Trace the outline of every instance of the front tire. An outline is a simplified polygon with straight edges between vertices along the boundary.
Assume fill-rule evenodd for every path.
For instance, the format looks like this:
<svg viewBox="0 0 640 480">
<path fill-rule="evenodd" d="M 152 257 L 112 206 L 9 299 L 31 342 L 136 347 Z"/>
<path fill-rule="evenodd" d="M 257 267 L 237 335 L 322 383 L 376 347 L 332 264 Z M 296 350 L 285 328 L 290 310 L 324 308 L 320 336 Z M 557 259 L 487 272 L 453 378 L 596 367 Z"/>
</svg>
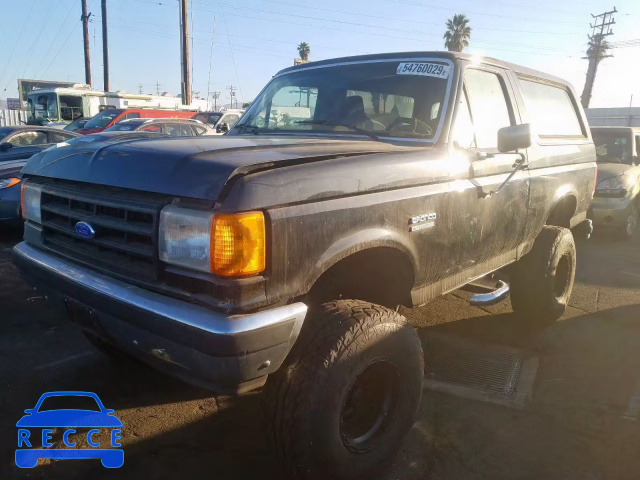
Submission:
<svg viewBox="0 0 640 480">
<path fill-rule="evenodd" d="M 424 362 L 421 344 L 416 332 L 401 315 L 384 307 L 356 300 L 343 300 L 325 303 L 307 319 L 293 350 L 281 368 L 268 379 L 264 392 L 267 415 L 267 430 L 276 450 L 296 479 L 337 479 L 368 478 L 380 472 L 399 448 L 403 438 L 413 424 L 421 399 Z"/>
<path fill-rule="evenodd" d="M 510 270 L 510 294 L 512 307 L 515 313 L 532 323 L 544 326 L 553 323 L 564 314 L 570 298 L 574 282 L 576 265 L 576 250 L 573 236 L 570 230 L 565 228 L 552 226 L 545 226 L 537 238 L 531 251 L 515 264 Z"/>
</svg>

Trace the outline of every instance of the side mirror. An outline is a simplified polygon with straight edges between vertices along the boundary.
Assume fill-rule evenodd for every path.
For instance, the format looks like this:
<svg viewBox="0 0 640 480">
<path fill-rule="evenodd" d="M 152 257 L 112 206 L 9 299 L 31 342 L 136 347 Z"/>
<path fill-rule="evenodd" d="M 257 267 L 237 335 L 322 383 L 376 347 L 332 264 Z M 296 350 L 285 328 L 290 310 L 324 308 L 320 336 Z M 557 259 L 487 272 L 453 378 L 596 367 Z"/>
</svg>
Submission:
<svg viewBox="0 0 640 480">
<path fill-rule="evenodd" d="M 13 147 L 13 144 L 12 144 L 8 142 L 3 142 L 5 143 L 0 143 L 0 151 L 6 151 Z"/>
<path fill-rule="evenodd" d="M 25 408 L 24 413 L 28 414 L 32 414 L 34 410 L 32 409 L 26 409 Z"/>
<path fill-rule="evenodd" d="M 218 133 L 224 133 L 228 132 L 229 128 L 227 123 L 223 123 L 219 125 L 218 125 L 216 129 Z"/>
<path fill-rule="evenodd" d="M 520 149 L 525 149 L 531 146 L 533 142 L 532 139 L 531 125 L 529 123 L 501 128 L 498 132 L 498 150 L 502 153 L 513 152 Z"/>
</svg>

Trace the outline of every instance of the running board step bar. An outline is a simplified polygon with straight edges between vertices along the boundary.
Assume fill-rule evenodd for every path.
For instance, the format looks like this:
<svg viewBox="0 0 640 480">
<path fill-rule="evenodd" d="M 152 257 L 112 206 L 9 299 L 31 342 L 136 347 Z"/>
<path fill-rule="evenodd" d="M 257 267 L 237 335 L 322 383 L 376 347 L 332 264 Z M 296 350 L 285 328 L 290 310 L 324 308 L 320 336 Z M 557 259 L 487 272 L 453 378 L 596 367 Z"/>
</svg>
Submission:
<svg viewBox="0 0 640 480">
<path fill-rule="evenodd" d="M 506 299 L 509 295 L 509 286 L 506 282 L 499 280 L 495 290 L 488 293 L 481 293 L 473 295 L 470 300 L 470 306 L 487 306 L 494 305 L 501 302 Z"/>
</svg>

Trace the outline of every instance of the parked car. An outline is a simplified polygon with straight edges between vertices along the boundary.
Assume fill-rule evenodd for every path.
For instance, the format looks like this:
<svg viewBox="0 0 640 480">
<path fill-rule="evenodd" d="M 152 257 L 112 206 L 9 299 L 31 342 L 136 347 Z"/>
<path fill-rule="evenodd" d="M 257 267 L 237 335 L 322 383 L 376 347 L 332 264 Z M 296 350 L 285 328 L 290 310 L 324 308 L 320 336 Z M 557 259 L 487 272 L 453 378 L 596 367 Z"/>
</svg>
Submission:
<svg viewBox="0 0 640 480">
<path fill-rule="evenodd" d="M 77 129 L 76 132 L 84 135 L 86 134 L 97 133 L 110 127 L 121 121 L 128 119 L 141 118 L 183 118 L 187 119 L 192 117 L 194 113 L 191 111 L 167 110 L 143 109 L 135 109 L 111 109 L 105 110 L 97 114 L 86 123 L 83 128 Z"/>
<path fill-rule="evenodd" d="M 640 128 L 626 127 L 590 127 L 596 149 L 598 168 L 596 190 L 589 215 L 593 220 L 595 227 L 611 231 L 620 238 L 627 239 L 632 237 L 637 225 L 640 212 Z"/>
<path fill-rule="evenodd" d="M 276 74 L 231 131 L 223 137 L 142 140 L 83 148 L 83 156 L 97 159 L 79 170 L 77 158 L 51 149 L 32 158 L 24 170 L 25 241 L 13 248 L 13 262 L 32 285 L 65 300 L 69 312 L 94 344 L 106 351 L 123 351 L 163 371 L 219 392 L 238 393 L 263 387 L 270 437 L 291 471 L 299 478 L 371 478 L 386 464 L 413 423 L 422 396 L 424 359 L 420 339 L 395 307 L 418 306 L 491 273 L 504 276 L 493 291 L 471 297 L 475 305 L 489 305 L 505 299 L 510 291 L 515 320 L 540 326 L 561 317 L 569 301 L 575 276 L 576 252 L 571 228 L 591 223 L 586 218 L 595 185 L 596 155 L 587 122 L 574 89 L 560 78 L 512 64 L 453 52 L 411 52 L 360 56 L 320 61 L 288 68 Z M 272 106 L 283 112 L 302 103 L 308 113 L 297 121 L 271 122 Z"/>
<path fill-rule="evenodd" d="M 193 136 L 214 135 L 215 131 L 210 127 L 197 120 L 187 119 L 171 119 L 163 118 L 161 119 L 130 119 L 124 120 L 104 130 L 105 131 L 141 131 L 163 133 L 172 136 Z"/>
<path fill-rule="evenodd" d="M 20 220 L 20 189 L 21 177 L 20 172 L 29 157 L 55 144 L 77 136 L 74 132 L 65 132 L 55 128 L 32 126 L 0 127 L 0 222 L 16 222 Z"/>
<path fill-rule="evenodd" d="M 69 124 L 64 127 L 63 129 L 67 131 L 75 131 L 79 129 L 83 128 L 90 119 L 90 117 L 79 117 Z"/>
<path fill-rule="evenodd" d="M 227 110 L 220 112 L 200 112 L 194 115 L 192 118 L 200 121 L 208 125 L 215 130 L 216 134 L 222 135 L 231 129 L 237 122 L 244 112 L 244 110 L 232 109 L 234 110 Z"/>
</svg>

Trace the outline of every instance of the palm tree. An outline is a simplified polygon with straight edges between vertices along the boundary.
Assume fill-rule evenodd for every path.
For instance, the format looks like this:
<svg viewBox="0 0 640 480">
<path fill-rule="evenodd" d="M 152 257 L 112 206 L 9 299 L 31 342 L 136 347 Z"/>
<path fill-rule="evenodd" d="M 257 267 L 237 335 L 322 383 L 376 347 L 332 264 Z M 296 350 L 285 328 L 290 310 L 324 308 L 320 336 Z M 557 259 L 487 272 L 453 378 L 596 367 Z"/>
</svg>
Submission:
<svg viewBox="0 0 640 480">
<path fill-rule="evenodd" d="M 452 18 L 447 20 L 446 25 L 447 29 L 443 37 L 445 40 L 445 48 L 450 51 L 461 52 L 466 47 L 468 47 L 471 33 L 471 28 L 468 26 L 469 20 L 464 14 L 455 14 Z"/>
<path fill-rule="evenodd" d="M 309 44 L 305 42 L 301 42 L 297 47 L 300 58 L 304 61 L 308 61 L 309 59 L 310 52 L 310 48 Z"/>
</svg>

